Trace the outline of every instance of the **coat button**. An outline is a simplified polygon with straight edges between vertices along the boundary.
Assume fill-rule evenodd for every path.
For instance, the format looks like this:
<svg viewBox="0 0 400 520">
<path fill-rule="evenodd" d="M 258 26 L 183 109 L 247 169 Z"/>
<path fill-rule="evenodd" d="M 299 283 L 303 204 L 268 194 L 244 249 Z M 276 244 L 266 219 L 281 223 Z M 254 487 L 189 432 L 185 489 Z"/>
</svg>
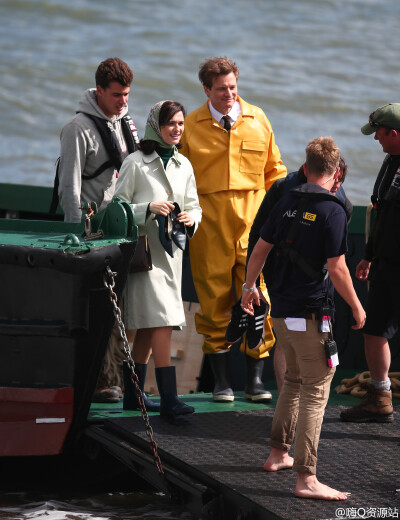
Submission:
<svg viewBox="0 0 400 520">
<path fill-rule="evenodd" d="M 168 190 L 167 193 L 168 196 L 172 195 L 172 190 Z"/>
</svg>

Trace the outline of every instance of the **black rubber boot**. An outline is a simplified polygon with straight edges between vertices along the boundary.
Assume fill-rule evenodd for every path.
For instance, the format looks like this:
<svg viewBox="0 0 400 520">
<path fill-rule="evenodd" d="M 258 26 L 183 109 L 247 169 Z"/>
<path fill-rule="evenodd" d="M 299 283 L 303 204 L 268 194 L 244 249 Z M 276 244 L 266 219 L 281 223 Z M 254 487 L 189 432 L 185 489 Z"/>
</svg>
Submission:
<svg viewBox="0 0 400 520">
<path fill-rule="evenodd" d="M 262 381 L 262 376 L 264 364 L 264 359 L 255 359 L 249 356 L 246 356 L 246 376 L 245 397 L 250 400 L 254 402 L 268 402 L 272 400 L 272 395 L 269 391 L 265 390 L 264 385 Z"/>
<path fill-rule="evenodd" d="M 123 375 L 125 391 L 124 389 L 123 408 L 125 410 L 139 410 L 139 403 L 136 394 L 135 387 L 131 378 L 131 372 L 127 361 L 123 361 Z M 139 387 L 142 393 L 144 403 L 147 411 L 150 412 L 160 412 L 160 405 L 150 400 L 146 395 L 144 391 L 144 386 L 147 370 L 147 364 L 143 364 L 135 363 L 135 371 L 138 377 L 139 383 Z"/>
<path fill-rule="evenodd" d="M 218 354 L 209 354 L 208 357 L 214 377 L 215 386 L 213 392 L 213 398 L 214 402 L 230 402 L 234 400 L 234 394 L 230 384 L 229 369 L 229 358 L 228 356 L 229 352 L 226 352 Z"/>
<path fill-rule="evenodd" d="M 186 404 L 178 398 L 177 394 L 176 377 L 175 366 L 163 367 L 155 368 L 156 379 L 161 400 L 160 404 L 161 406 L 159 414 L 173 418 L 182 415 L 190 414 L 194 412 L 194 408 Z"/>
</svg>

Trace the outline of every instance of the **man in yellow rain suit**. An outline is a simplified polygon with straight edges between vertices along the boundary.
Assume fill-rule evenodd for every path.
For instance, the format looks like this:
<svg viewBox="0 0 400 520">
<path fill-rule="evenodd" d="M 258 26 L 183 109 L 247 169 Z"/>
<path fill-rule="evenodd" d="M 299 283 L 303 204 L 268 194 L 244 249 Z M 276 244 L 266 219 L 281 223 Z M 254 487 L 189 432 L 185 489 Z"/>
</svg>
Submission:
<svg viewBox="0 0 400 520">
<path fill-rule="evenodd" d="M 239 71 L 235 63 L 224 57 L 209 58 L 200 66 L 199 77 L 209 100 L 186 117 L 181 151 L 190 161 L 194 169 L 200 203 L 203 211 L 203 219 L 195 236 L 190 242 L 190 257 L 193 279 L 202 312 L 196 314 L 196 328 L 198 333 L 204 335 L 203 352 L 208 355 L 215 381 L 213 395 L 214 401 L 233 401 L 234 397 L 229 376 L 227 355 L 231 345 L 225 337 L 235 297 L 240 299 L 245 278 L 245 270 L 249 231 L 266 191 L 279 178 L 285 176 L 287 172 L 280 155 L 270 123 L 261 109 L 247 103 L 237 95 L 237 82 Z M 265 323 L 264 342 L 251 350 L 244 341 L 240 349 L 246 354 L 246 397 L 254 401 L 269 401 L 272 395 L 265 390 L 261 380 L 264 361 L 275 341 L 272 329 L 272 322 L 268 313 Z"/>
</svg>

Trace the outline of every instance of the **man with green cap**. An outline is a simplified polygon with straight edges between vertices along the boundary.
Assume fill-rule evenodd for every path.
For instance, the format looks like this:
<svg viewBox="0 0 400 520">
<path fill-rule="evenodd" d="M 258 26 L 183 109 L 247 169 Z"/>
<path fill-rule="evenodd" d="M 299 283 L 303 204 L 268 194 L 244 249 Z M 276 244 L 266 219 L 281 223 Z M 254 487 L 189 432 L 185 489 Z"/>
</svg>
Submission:
<svg viewBox="0 0 400 520">
<path fill-rule="evenodd" d="M 371 377 L 366 397 L 361 404 L 341 412 L 341 420 L 353 422 L 393 422 L 393 414 L 391 384 L 388 376 L 391 360 L 389 341 L 399 329 L 400 305 L 399 301 L 400 287 L 399 269 L 400 265 L 400 103 L 390 103 L 380 107 L 370 114 L 368 123 L 361 128 L 362 133 L 366 135 L 375 134 L 374 138 L 381 144 L 383 151 L 387 154 L 376 180 L 371 199 L 376 213 L 374 224 L 366 245 L 364 257 L 356 267 L 356 277 L 360 280 L 369 280 L 370 284 L 366 309 L 367 319 L 363 329 L 364 337 L 365 353 Z"/>
</svg>

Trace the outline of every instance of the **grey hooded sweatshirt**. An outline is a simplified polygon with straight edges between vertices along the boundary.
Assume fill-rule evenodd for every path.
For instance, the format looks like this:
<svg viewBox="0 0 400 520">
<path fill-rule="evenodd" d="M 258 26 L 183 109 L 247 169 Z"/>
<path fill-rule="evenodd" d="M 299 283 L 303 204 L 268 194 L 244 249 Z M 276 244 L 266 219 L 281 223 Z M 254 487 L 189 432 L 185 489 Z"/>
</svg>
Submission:
<svg viewBox="0 0 400 520">
<path fill-rule="evenodd" d="M 61 147 L 59 169 L 59 192 L 60 204 L 64 212 L 64 221 L 69 222 L 81 222 L 82 212 L 80 207 L 83 202 L 96 202 L 99 210 L 104 209 L 112 199 L 117 178 L 117 172 L 112 166 L 93 179 L 87 180 L 81 180 L 86 175 L 91 175 L 110 158 L 106 150 L 101 137 L 94 122 L 84 114 L 86 113 L 99 117 L 108 121 L 111 129 L 115 132 L 123 152 L 127 149 L 121 126 L 121 119 L 128 111 L 127 105 L 120 115 L 108 118 L 100 108 L 97 102 L 96 88 L 92 88 L 85 91 L 78 105 L 77 113 L 63 128 L 60 135 Z"/>
</svg>

